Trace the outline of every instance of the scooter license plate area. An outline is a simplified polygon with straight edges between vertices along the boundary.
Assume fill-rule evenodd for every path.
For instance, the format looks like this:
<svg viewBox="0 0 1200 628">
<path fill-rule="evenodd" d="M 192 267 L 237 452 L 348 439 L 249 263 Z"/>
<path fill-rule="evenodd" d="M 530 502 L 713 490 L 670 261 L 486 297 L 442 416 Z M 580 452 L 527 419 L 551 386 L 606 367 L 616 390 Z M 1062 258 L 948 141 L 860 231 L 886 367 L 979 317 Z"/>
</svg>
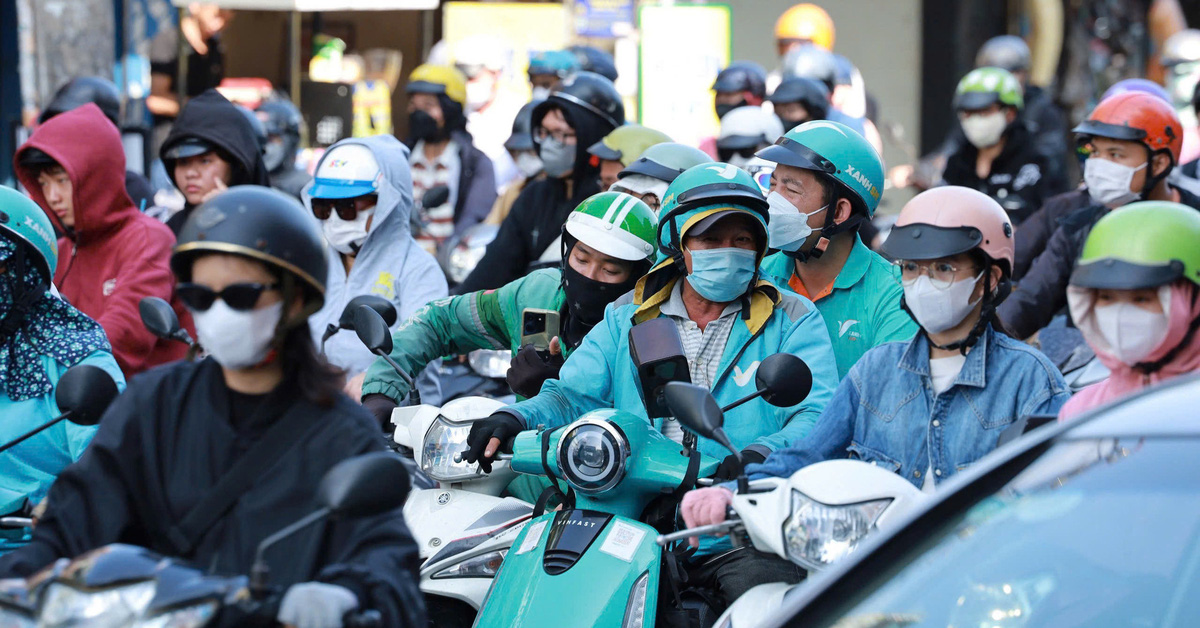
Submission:
<svg viewBox="0 0 1200 628">
<path fill-rule="evenodd" d="M 529 522 L 505 559 L 476 623 L 476 627 L 543 626 L 570 627 L 621 626 L 635 583 L 645 574 L 648 594 L 644 596 L 644 613 L 651 618 L 656 610 L 661 555 L 655 529 L 636 521 L 597 511 L 575 509 L 550 513 Z"/>
</svg>

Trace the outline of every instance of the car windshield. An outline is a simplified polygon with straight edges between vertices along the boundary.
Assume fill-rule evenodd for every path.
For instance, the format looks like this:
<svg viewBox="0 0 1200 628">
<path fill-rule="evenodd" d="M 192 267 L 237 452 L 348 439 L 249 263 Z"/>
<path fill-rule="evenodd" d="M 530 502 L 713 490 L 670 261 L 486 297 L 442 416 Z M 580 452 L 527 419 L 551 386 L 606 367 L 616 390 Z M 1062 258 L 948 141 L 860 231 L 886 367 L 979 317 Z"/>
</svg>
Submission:
<svg viewBox="0 0 1200 628">
<path fill-rule="evenodd" d="M 936 527 L 931 536 L 846 598 L 835 619 L 818 625 L 836 628 L 875 628 L 1156 627 L 1195 626 L 1200 614 L 1200 452 L 1194 439 L 1104 439 L 1061 443 L 1048 450 L 997 492 L 982 499 L 946 525 Z"/>
</svg>

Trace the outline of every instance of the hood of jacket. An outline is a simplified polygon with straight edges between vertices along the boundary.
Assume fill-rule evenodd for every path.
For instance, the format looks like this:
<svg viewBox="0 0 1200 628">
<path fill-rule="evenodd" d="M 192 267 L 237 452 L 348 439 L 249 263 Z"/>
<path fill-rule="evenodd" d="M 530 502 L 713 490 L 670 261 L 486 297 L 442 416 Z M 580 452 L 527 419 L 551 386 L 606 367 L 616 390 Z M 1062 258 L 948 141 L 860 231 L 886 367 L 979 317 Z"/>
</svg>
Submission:
<svg viewBox="0 0 1200 628">
<path fill-rule="evenodd" d="M 62 166 L 71 180 L 74 226 L 69 235 L 78 242 L 89 240 L 113 230 L 133 219 L 138 212 L 125 189 L 125 156 L 119 132 L 95 104 L 89 103 L 50 119 L 39 127 L 14 157 L 14 164 L 18 164 L 24 152 L 34 148 L 43 151 Z M 17 176 L 29 195 L 45 212 L 60 233 L 69 233 L 49 206 L 33 172 L 16 166 Z"/>
<path fill-rule="evenodd" d="M 1107 343 L 1099 333 L 1094 315 L 1095 291 L 1071 286 L 1068 291 L 1072 315 L 1078 328 L 1099 359 L 1111 372 L 1109 378 L 1077 393 L 1063 409 L 1062 416 L 1066 418 L 1134 392 L 1146 386 L 1184 374 L 1200 370 L 1200 333 L 1194 334 L 1173 359 L 1158 370 L 1147 375 L 1122 362 L 1110 352 Z M 1144 362 L 1154 362 L 1163 358 L 1183 342 L 1193 321 L 1200 317 L 1200 288 L 1187 280 L 1179 280 L 1171 284 L 1167 331 L 1163 339 L 1147 357 Z"/>
<path fill-rule="evenodd" d="M 593 164 L 592 156 L 586 150 L 591 146 L 600 141 L 615 128 L 595 114 L 582 107 L 560 99 L 555 99 L 546 103 L 562 110 L 567 123 L 574 129 L 577 136 L 575 165 L 571 178 L 577 182 L 587 179 L 595 179 L 599 173 L 599 163 Z M 550 106 L 537 108 L 540 115 L 533 120 L 533 128 L 537 129 Z M 539 148 L 540 144 L 535 138 L 535 148 Z"/>
<path fill-rule="evenodd" d="M 176 119 L 169 134 L 160 149 L 160 156 L 172 147 L 187 138 L 199 139 L 217 147 L 233 160 L 233 179 L 229 186 L 245 184 L 270 185 L 268 171 L 262 158 L 261 150 L 250 124 L 236 106 L 214 89 L 209 89 L 188 101 Z M 163 158 L 169 176 L 174 184 L 173 164 L 174 160 Z"/>
</svg>

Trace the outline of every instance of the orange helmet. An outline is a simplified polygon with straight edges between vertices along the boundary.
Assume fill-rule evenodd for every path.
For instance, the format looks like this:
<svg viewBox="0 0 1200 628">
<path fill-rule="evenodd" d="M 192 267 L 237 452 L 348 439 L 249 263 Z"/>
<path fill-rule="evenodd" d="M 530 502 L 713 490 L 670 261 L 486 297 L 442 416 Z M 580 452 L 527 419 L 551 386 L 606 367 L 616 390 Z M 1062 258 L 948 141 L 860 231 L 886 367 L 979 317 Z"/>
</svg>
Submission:
<svg viewBox="0 0 1200 628">
<path fill-rule="evenodd" d="M 834 24 L 828 13 L 820 7 L 813 4 L 804 3 L 793 6 L 786 11 L 778 18 L 775 28 L 775 35 L 777 40 L 801 40 L 810 41 L 815 45 L 826 50 L 832 50 L 834 44 L 835 34 Z"/>
<path fill-rule="evenodd" d="M 1171 105 L 1150 93 L 1130 91 L 1113 95 L 1101 101 L 1090 114 L 1089 118 L 1073 129 L 1080 143 L 1087 143 L 1094 137 L 1098 137 L 1139 142 L 1146 146 L 1152 156 L 1158 152 L 1167 151 L 1172 157 L 1172 163 L 1177 165 L 1181 152 L 1183 132 L 1181 122 Z"/>
</svg>

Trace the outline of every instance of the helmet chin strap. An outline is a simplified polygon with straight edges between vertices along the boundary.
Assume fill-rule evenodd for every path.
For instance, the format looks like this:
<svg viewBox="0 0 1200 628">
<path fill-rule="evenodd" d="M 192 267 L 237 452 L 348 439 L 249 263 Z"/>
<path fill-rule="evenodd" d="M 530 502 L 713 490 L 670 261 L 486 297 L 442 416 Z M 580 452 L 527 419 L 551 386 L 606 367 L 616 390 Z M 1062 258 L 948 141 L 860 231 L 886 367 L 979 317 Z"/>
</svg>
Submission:
<svg viewBox="0 0 1200 628">
<path fill-rule="evenodd" d="M 1151 152 L 1148 158 L 1146 166 L 1146 179 L 1139 195 L 1139 200 L 1148 200 L 1150 194 L 1159 183 L 1166 179 L 1172 169 L 1170 167 L 1166 168 L 1162 174 L 1158 175 L 1153 174 L 1153 168 L 1154 157 L 1164 151 L 1160 150 Z"/>
<path fill-rule="evenodd" d="M 943 345 L 936 344 L 922 327 L 921 331 L 931 346 L 944 351 L 958 351 L 965 356 L 969 350 L 975 345 L 995 316 L 996 308 L 1006 297 L 1011 288 L 1011 283 L 1003 277 L 995 292 L 990 288 L 985 278 L 984 291 L 980 299 L 981 307 L 979 318 L 965 338 Z M 901 308 L 920 325 L 908 307 L 905 298 L 901 298 Z M 984 275 L 988 275 L 992 266 L 990 263 Z"/>
<path fill-rule="evenodd" d="M 832 197 L 827 206 L 831 209 L 826 211 L 824 224 L 820 229 L 821 235 L 813 246 L 806 250 L 802 249 L 792 252 L 785 252 L 788 256 L 802 263 L 812 259 L 818 259 L 826 252 L 833 236 L 846 232 L 856 230 L 865 217 L 860 214 L 854 213 L 843 222 L 834 224 L 838 204 L 842 197 L 835 185 Z"/>
</svg>

